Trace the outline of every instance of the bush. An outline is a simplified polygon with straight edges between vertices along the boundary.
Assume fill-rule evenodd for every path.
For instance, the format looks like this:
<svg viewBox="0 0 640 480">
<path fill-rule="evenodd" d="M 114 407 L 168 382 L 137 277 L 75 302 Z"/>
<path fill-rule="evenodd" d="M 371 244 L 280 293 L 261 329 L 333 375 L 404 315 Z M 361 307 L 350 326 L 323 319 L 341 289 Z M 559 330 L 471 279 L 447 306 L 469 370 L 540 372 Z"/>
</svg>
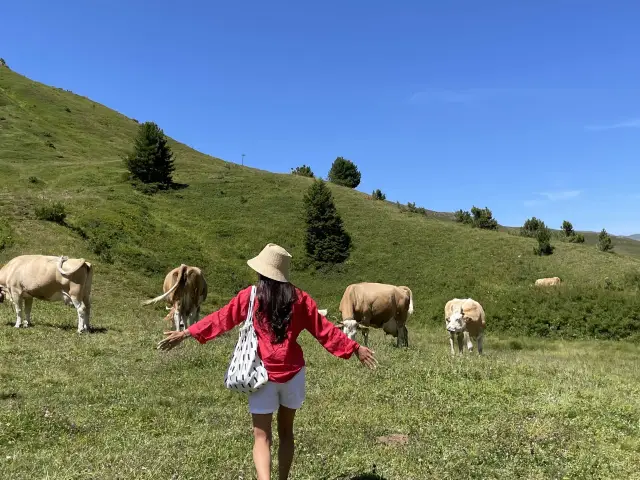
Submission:
<svg viewBox="0 0 640 480">
<path fill-rule="evenodd" d="M 608 252 L 613 250 L 613 244 L 611 238 L 604 228 L 603 228 L 598 237 L 597 247 L 600 251 L 604 252 Z"/>
<path fill-rule="evenodd" d="M 139 126 L 138 134 L 134 142 L 134 146 L 133 151 L 124 158 L 124 162 L 132 180 L 136 180 L 145 184 L 154 184 L 161 188 L 165 188 L 173 184 L 172 175 L 175 169 L 174 162 L 174 157 L 169 146 L 167 144 L 167 139 L 162 130 L 153 122 L 145 122 Z"/>
<path fill-rule="evenodd" d="M 299 166 L 294 169 L 291 169 L 291 174 L 310 178 L 314 178 L 314 174 L 311 169 L 310 166 L 305 165 Z"/>
<path fill-rule="evenodd" d="M 329 180 L 333 183 L 351 188 L 355 188 L 360 184 L 361 178 L 361 174 L 355 164 L 349 160 L 345 159 L 342 157 L 337 157 L 333 163 L 328 175 Z"/>
<path fill-rule="evenodd" d="M 373 200 L 378 200 L 382 201 L 386 200 L 386 195 L 379 189 L 377 189 L 372 192 L 372 196 Z"/>
<path fill-rule="evenodd" d="M 530 218 L 532 219 L 527 219 L 524 224 L 520 229 L 520 235 L 526 237 L 532 238 L 536 238 L 538 230 L 542 228 L 546 228 L 546 227 L 543 221 L 534 217 Z"/>
<path fill-rule="evenodd" d="M 570 221 L 564 220 L 561 227 L 566 237 L 572 237 L 575 233 L 572 225 Z"/>
<path fill-rule="evenodd" d="M 35 208 L 35 215 L 38 220 L 50 221 L 61 225 L 65 224 L 66 217 L 67 215 L 65 207 L 61 202 L 55 202 L 48 205 L 42 205 Z"/>
<path fill-rule="evenodd" d="M 318 264 L 340 264 L 349 258 L 352 242 L 350 235 L 345 231 L 342 220 L 334 204 L 331 192 L 323 180 L 317 179 L 309 188 L 304 197 L 306 229 L 305 247 L 307 257 Z"/>
<path fill-rule="evenodd" d="M 551 234 L 550 230 L 542 223 L 536 232 L 536 240 L 538 241 L 538 245 L 534 249 L 534 253 L 541 256 L 546 255 L 550 255 L 553 253 L 554 247 L 550 244 Z"/>
<path fill-rule="evenodd" d="M 44 182 L 36 176 L 31 176 L 28 178 L 28 182 L 32 184 L 43 184 Z"/>
<path fill-rule="evenodd" d="M 3 67 L 7 67 L 7 66 L 6 62 L 4 58 L 0 58 L 0 66 Z"/>
<path fill-rule="evenodd" d="M 464 211 L 460 209 L 454 213 L 454 217 L 457 222 L 469 225 L 473 223 L 473 220 L 471 215 L 469 211 Z"/>
<path fill-rule="evenodd" d="M 473 206 L 471 210 L 471 214 L 473 218 L 472 226 L 476 228 L 492 230 L 498 230 L 498 225 L 497 220 L 493 218 L 491 210 L 487 208 L 481 209 Z"/>
<path fill-rule="evenodd" d="M 583 234 L 579 233 L 575 233 L 567 239 L 571 243 L 583 243 L 585 242 L 585 238 Z"/>
</svg>

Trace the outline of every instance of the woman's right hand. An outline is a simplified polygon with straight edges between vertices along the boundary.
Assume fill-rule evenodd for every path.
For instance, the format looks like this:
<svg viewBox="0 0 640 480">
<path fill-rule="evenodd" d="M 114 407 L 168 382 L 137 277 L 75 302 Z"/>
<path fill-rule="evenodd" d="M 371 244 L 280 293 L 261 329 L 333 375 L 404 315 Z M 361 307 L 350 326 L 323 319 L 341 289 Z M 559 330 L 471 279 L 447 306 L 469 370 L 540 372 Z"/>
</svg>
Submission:
<svg viewBox="0 0 640 480">
<path fill-rule="evenodd" d="M 358 351 L 357 349 L 356 354 L 359 360 L 368 367 L 373 370 L 375 370 L 378 364 L 378 363 L 374 356 L 374 352 L 368 348 L 364 346 L 359 346 Z"/>
<path fill-rule="evenodd" d="M 173 348 L 179 344 L 183 340 L 188 336 L 190 336 L 188 330 L 181 331 L 172 331 L 164 332 L 165 338 L 158 343 L 157 349 L 162 350 L 169 350 Z"/>
</svg>

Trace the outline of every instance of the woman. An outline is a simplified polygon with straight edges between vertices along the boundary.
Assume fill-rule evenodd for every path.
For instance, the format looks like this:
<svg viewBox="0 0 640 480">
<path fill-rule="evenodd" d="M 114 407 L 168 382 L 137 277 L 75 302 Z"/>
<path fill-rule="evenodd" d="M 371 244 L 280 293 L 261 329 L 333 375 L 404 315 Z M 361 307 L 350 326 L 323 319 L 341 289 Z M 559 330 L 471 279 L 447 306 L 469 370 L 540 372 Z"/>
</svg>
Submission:
<svg viewBox="0 0 640 480">
<path fill-rule="evenodd" d="M 258 342 L 258 353 L 268 373 L 268 382 L 255 392 L 248 395 L 249 410 L 252 415 L 254 434 L 253 456 L 259 480 L 269 480 L 271 468 L 271 428 L 273 412 L 278 411 L 278 431 L 280 442 L 278 454 L 280 480 L 287 480 L 294 452 L 293 424 L 296 410 L 301 407 L 305 396 L 305 363 L 302 350 L 296 339 L 303 329 L 307 330 L 331 353 L 340 358 L 348 359 L 355 353 L 361 362 L 374 370 L 377 364 L 372 351 L 350 339 L 338 328 L 318 313 L 316 302 L 305 292 L 292 285 L 289 281 L 290 254 L 280 246 L 270 243 L 255 257 L 246 263 L 259 274 L 254 309 L 254 326 Z M 241 291 L 223 308 L 206 316 L 184 331 L 164 332 L 166 336 L 158 345 L 158 349 L 169 350 L 188 337 L 193 337 L 202 345 L 246 320 L 251 292 L 251 286 Z"/>
</svg>

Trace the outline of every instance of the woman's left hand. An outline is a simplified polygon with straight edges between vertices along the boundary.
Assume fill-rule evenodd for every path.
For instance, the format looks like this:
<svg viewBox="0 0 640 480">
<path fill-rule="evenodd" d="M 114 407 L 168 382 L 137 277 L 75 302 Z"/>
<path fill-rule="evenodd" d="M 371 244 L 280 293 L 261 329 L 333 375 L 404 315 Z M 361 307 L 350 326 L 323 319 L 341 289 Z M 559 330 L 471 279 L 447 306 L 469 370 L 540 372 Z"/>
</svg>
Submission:
<svg viewBox="0 0 640 480">
<path fill-rule="evenodd" d="M 165 338 L 160 341 L 157 345 L 157 349 L 162 350 L 170 350 L 176 346 L 189 335 L 189 331 L 186 330 L 182 331 L 172 331 L 164 332 Z"/>
</svg>

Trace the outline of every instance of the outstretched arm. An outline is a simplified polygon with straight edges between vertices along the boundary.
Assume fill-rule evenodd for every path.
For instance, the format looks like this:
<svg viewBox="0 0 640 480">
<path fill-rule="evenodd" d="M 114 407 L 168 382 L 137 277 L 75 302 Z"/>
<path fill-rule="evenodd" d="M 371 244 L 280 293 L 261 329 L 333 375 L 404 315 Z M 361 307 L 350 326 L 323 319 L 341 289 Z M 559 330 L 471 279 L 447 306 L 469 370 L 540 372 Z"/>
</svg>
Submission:
<svg viewBox="0 0 640 480">
<path fill-rule="evenodd" d="M 373 356 L 373 352 L 366 347 L 360 345 L 346 335 L 337 327 L 322 315 L 318 312 L 317 305 L 309 296 L 304 303 L 307 310 L 307 319 L 306 328 L 318 341 L 325 349 L 337 357 L 347 359 L 355 353 L 359 360 L 365 364 L 370 368 L 375 369 L 377 362 Z"/>
<path fill-rule="evenodd" d="M 248 312 L 248 308 L 251 289 L 249 288 L 241 291 L 226 305 L 220 309 L 206 316 L 183 331 L 179 332 L 163 332 L 168 336 L 158 343 L 158 349 L 168 350 L 174 347 L 185 338 L 190 336 L 195 338 L 201 345 L 228 331 L 240 323 L 245 319 Z"/>
</svg>

